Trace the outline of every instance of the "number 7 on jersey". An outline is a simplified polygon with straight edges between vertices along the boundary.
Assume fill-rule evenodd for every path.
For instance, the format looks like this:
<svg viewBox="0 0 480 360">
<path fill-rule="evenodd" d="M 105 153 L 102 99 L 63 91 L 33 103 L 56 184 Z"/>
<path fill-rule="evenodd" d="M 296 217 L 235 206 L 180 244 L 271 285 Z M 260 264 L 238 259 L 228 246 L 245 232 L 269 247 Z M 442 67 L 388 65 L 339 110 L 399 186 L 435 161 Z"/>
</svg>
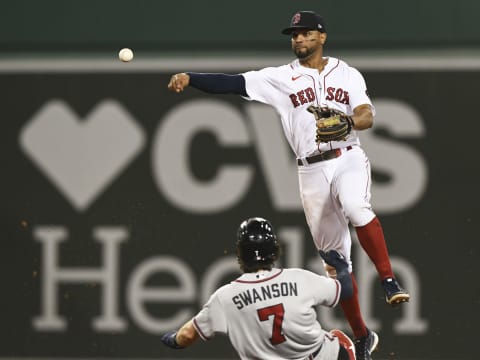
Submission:
<svg viewBox="0 0 480 360">
<path fill-rule="evenodd" d="M 270 339 L 271 345 L 277 345 L 287 340 L 282 333 L 282 327 L 284 315 L 284 308 L 282 303 L 270 306 L 258 309 L 257 312 L 260 321 L 267 321 L 273 315 L 272 333 L 272 337 Z"/>
</svg>

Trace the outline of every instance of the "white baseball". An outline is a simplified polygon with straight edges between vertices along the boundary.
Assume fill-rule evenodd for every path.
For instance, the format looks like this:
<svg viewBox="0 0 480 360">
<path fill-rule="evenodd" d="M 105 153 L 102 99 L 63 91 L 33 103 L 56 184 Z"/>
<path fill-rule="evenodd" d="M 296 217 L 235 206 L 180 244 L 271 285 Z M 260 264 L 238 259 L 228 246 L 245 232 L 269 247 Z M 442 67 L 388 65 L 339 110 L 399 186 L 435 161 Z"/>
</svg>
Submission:
<svg viewBox="0 0 480 360">
<path fill-rule="evenodd" d="M 128 48 L 124 48 L 120 50 L 118 56 L 120 60 L 124 62 L 128 62 L 132 60 L 134 56 L 132 50 Z"/>
</svg>

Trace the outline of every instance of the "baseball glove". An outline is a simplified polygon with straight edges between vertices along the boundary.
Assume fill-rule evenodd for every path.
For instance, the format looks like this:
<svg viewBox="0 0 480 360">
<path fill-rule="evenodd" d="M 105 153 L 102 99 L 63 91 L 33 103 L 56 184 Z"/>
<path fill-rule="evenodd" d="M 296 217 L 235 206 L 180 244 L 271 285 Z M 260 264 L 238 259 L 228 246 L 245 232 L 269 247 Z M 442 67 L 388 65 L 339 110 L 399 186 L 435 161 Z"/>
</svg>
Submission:
<svg viewBox="0 0 480 360">
<path fill-rule="evenodd" d="M 335 141 L 340 141 L 345 140 L 347 136 L 351 131 L 354 125 L 353 118 L 337 110 L 329 108 L 311 105 L 306 109 L 315 116 L 316 122 L 316 143 Z"/>
</svg>

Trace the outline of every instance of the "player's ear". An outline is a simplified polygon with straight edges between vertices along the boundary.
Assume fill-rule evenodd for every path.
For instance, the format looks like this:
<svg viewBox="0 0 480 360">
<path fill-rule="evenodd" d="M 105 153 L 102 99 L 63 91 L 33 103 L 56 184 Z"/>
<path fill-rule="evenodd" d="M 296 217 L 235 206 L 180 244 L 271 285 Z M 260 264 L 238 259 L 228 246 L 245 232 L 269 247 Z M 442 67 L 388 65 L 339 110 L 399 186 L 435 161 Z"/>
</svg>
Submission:
<svg viewBox="0 0 480 360">
<path fill-rule="evenodd" d="M 327 37 L 327 33 L 323 32 L 321 32 L 320 35 L 320 41 L 322 45 L 325 44 Z"/>
</svg>

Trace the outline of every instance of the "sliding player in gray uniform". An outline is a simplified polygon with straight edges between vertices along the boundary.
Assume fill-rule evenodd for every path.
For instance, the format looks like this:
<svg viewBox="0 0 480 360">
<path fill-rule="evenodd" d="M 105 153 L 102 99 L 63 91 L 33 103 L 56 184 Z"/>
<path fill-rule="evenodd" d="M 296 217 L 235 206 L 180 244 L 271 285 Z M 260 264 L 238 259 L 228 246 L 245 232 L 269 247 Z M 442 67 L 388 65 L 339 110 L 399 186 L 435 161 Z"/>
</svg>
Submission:
<svg viewBox="0 0 480 360">
<path fill-rule="evenodd" d="M 317 320 L 316 306 L 334 307 L 342 299 L 351 297 L 353 293 L 352 281 L 348 269 L 349 265 L 341 255 L 334 250 L 323 254 L 327 262 L 336 269 L 337 275 L 335 279 L 319 275 L 309 271 L 295 268 L 285 269 L 272 267 L 279 256 L 279 245 L 271 223 L 267 220 L 258 217 L 248 219 L 241 223 L 237 236 L 237 255 L 240 268 L 244 273 L 234 281 L 220 288 L 213 294 L 200 312 L 177 331 L 168 332 L 162 336 L 163 343 L 171 348 L 178 349 L 191 345 L 197 339 L 209 340 L 217 333 L 226 333 L 241 359 L 281 359 L 356 360 L 353 341 L 340 330 L 325 331 Z"/>
</svg>

